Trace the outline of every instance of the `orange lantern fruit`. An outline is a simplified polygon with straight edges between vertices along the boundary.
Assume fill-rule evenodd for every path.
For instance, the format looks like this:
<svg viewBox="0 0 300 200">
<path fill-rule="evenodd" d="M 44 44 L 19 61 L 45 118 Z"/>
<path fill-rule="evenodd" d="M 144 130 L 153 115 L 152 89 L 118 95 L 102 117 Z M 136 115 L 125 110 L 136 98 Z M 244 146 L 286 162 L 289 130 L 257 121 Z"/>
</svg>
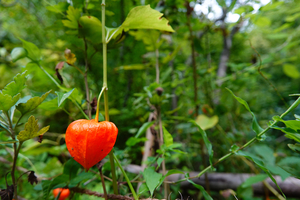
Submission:
<svg viewBox="0 0 300 200">
<path fill-rule="evenodd" d="M 98 122 L 94 119 L 88 120 L 84 119 L 80 119 L 73 122 L 69 125 L 66 131 L 65 141 L 66 141 L 67 148 L 73 158 L 80 164 L 84 167 L 86 171 L 107 156 L 112 149 L 116 141 L 118 130 L 114 123 L 106 121 Z"/>
</svg>

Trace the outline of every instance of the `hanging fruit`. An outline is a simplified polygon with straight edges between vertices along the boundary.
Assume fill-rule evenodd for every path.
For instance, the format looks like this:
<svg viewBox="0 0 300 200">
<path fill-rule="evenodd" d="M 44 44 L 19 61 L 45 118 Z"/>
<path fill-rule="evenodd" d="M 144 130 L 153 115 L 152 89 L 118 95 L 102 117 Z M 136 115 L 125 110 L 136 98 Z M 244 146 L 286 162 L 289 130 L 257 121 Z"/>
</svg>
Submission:
<svg viewBox="0 0 300 200">
<path fill-rule="evenodd" d="M 105 158 L 112 149 L 116 141 L 118 130 L 114 123 L 108 121 L 98 122 L 93 119 L 91 120 L 81 119 L 73 122 L 68 126 L 65 137 L 67 148 L 73 158 L 84 167 L 86 171 L 104 158 Z"/>
</svg>

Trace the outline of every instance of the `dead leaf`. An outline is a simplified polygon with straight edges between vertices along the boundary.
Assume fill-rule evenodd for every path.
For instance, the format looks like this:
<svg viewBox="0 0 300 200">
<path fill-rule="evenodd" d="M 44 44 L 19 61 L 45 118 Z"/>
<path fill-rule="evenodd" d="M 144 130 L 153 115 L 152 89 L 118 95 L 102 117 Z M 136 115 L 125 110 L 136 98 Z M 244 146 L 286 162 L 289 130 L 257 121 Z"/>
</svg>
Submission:
<svg viewBox="0 0 300 200">
<path fill-rule="evenodd" d="M 32 186 L 35 182 L 37 185 L 38 181 L 37 178 L 34 173 L 34 171 L 31 171 L 29 175 L 28 176 L 28 181 Z"/>
</svg>

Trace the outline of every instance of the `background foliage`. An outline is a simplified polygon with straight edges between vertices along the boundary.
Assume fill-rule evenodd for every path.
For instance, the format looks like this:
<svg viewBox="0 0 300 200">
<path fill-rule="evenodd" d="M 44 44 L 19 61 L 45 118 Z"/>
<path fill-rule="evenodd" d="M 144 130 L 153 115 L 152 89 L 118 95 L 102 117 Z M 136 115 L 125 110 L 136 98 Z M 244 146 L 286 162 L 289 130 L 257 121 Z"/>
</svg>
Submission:
<svg viewBox="0 0 300 200">
<path fill-rule="evenodd" d="M 163 101 L 161 105 L 163 125 L 173 137 L 175 143 L 180 143 L 178 150 L 185 153 L 169 152 L 166 158 L 167 169 L 176 169 L 184 171 L 200 171 L 209 165 L 208 154 L 198 130 L 187 120 L 195 119 L 198 125 L 205 130 L 213 147 L 214 162 L 228 152 L 232 145 L 241 146 L 255 136 L 255 132 L 251 129 L 252 115 L 224 88 L 228 88 L 247 102 L 262 128 L 267 128 L 272 116 L 282 114 L 296 99 L 288 94 L 299 94 L 299 46 L 300 4 L 296 1 L 272 1 L 265 5 L 256 0 L 242 1 L 218 1 L 217 8 L 223 8 L 223 16 L 234 13 L 240 15 L 238 22 L 230 22 L 220 18 L 209 17 L 216 7 L 212 7 L 207 13 L 197 11 L 195 6 L 201 6 L 205 1 L 164 0 L 138 1 L 113 0 L 107 2 L 106 25 L 115 28 L 120 26 L 133 6 L 149 5 L 162 13 L 176 32 L 172 33 L 153 30 L 131 30 L 125 33 L 125 39 L 108 47 L 108 67 L 109 103 L 111 119 L 118 127 L 119 133 L 114 150 L 123 166 L 130 164 L 140 165 L 144 150 L 145 132 L 138 140 L 132 139 L 148 118 L 153 109 L 147 101 L 148 95 L 159 86 L 163 88 Z M 39 48 L 42 56 L 41 65 L 58 82 L 62 81 L 56 76 L 56 65 L 62 61 L 71 61 L 64 57 L 65 50 L 69 48 L 76 57 L 75 66 L 84 71 L 86 66 L 85 49 L 88 58 L 88 84 L 90 88 L 90 100 L 98 96 L 102 85 L 102 62 L 101 37 L 96 37 L 97 33 L 91 32 L 85 46 L 83 38 L 73 34 L 71 29 L 64 25 L 69 5 L 77 9 L 80 15 L 93 16 L 101 20 L 101 2 L 97 0 L 85 1 L 33 0 L 29 1 L 0 1 L 0 89 L 12 81 L 15 74 L 27 71 L 26 89 L 22 90 L 22 95 L 40 96 L 47 91 L 53 90 L 34 113 L 41 127 L 50 126 L 49 131 L 45 134 L 43 144 L 33 140 L 27 141 L 21 150 L 17 166 L 34 170 L 40 180 L 49 180 L 63 173 L 65 163 L 70 159 L 64 140 L 64 133 L 69 123 L 84 116 L 69 98 L 61 106 L 57 106 L 57 91 L 62 92 L 37 65 L 30 64 L 28 57 L 13 62 L 12 50 L 23 45 L 22 40 L 29 41 Z M 245 150 L 263 160 L 273 174 L 286 178 L 291 175 L 276 165 L 284 159 L 299 155 L 286 146 L 292 142 L 281 131 L 273 129 L 267 133 L 266 139 Z M 84 78 L 75 67 L 65 63 L 59 71 L 63 81 L 62 86 L 70 89 L 77 88 L 76 98 L 85 110 L 87 106 Z M 253 171 L 252 166 L 241 157 L 236 155 L 215 166 L 217 172 L 249 173 Z M 79 176 L 80 181 L 74 183 L 94 191 L 102 192 L 102 186 L 94 168 L 88 173 L 82 172 Z M 10 144 L 0 144 L 0 157 L 9 163 L 0 162 L 0 188 L 6 188 L 4 176 L 10 167 L 12 161 Z M 28 184 L 23 177 L 19 187 L 19 195 L 27 199 L 40 199 L 43 195 L 41 182 L 35 186 Z M 219 75 L 220 61 L 225 50 L 229 51 L 225 77 Z M 156 49 L 159 49 L 160 84 L 156 86 L 155 55 Z M 198 190 L 188 190 L 184 195 L 194 196 L 195 200 L 202 197 Z M 130 193 L 126 185 L 120 185 L 121 195 Z M 105 163 L 103 169 L 105 175 L 110 176 L 110 165 Z M 238 197 L 246 199 L 250 194 L 239 190 Z M 219 193 L 212 192 L 213 199 L 223 199 Z M 0 140 L 5 142 L 9 138 L 1 131 Z M 284 119 L 294 119 L 293 114 L 298 114 L 298 108 L 291 114 Z M 171 185 L 173 191 L 180 191 L 179 185 Z M 112 193 L 109 180 L 107 182 L 108 193 Z M 123 181 L 122 172 L 118 171 L 119 181 Z M 227 40 L 231 45 L 229 50 L 225 48 Z M 155 197 L 162 198 L 158 191 Z M 131 179 L 137 175 L 130 174 Z M 23 119 L 24 124 L 29 116 Z M 171 196 L 178 197 L 176 192 Z M 257 167 L 258 172 L 264 172 Z M 79 194 L 75 198 L 80 199 Z"/>
</svg>

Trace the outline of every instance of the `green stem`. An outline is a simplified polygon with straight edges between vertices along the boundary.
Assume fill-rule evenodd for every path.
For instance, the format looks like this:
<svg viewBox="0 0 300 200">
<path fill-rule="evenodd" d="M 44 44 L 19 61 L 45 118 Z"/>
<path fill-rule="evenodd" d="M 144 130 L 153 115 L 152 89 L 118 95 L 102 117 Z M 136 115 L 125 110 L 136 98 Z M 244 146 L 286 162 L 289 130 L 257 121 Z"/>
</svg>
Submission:
<svg viewBox="0 0 300 200">
<path fill-rule="evenodd" d="M 72 66 L 78 71 L 79 71 L 81 75 L 82 73 L 83 77 L 85 75 L 77 66 L 73 65 L 70 66 Z"/>
<path fill-rule="evenodd" d="M 197 175 L 193 177 L 189 177 L 175 182 L 175 183 L 179 183 L 187 180 L 188 179 L 198 178 L 199 177 L 208 171 L 213 167 L 224 160 L 233 155 L 237 152 L 247 147 L 256 141 L 269 130 L 275 125 L 279 122 L 278 121 L 274 121 L 272 124 L 262 131 L 249 141 L 241 147 L 236 151 L 235 152 L 231 152 L 227 154 L 222 157 L 216 162 L 212 165 L 210 165 L 204 169 Z M 283 113 L 280 117 L 280 119 L 282 119 L 289 113 L 297 107 L 300 103 L 300 97 L 298 97 L 298 99 Z"/>
<path fill-rule="evenodd" d="M 138 200 L 138 196 L 137 196 L 133 187 L 127 175 L 122 167 L 122 166 L 115 155 L 113 155 L 116 162 L 118 166 L 122 172 L 127 182 L 130 189 L 135 200 Z"/>
<path fill-rule="evenodd" d="M 101 3 L 102 9 L 102 34 L 103 52 L 103 88 L 105 88 L 104 92 L 104 96 L 105 114 L 105 120 L 108 121 L 109 121 L 109 113 L 108 100 L 108 96 L 107 89 L 108 91 L 107 82 L 107 42 L 105 36 L 105 0 L 102 0 L 102 5 Z M 115 167 L 113 155 L 113 149 L 109 154 L 110 160 L 111 170 L 113 182 L 113 186 L 114 194 L 118 195 L 118 188 L 115 170 Z"/>
<path fill-rule="evenodd" d="M 66 92 L 70 92 L 68 90 L 62 87 L 61 86 L 46 70 L 40 65 L 38 63 L 38 65 L 47 76 L 54 82 L 57 86 L 58 87 L 62 90 Z M 84 116 L 86 119 L 90 119 L 85 113 L 81 107 L 76 101 L 77 100 L 72 100 L 73 103 L 78 107 L 80 111 Z"/>
<path fill-rule="evenodd" d="M 80 105 L 74 100 L 73 102 L 78 108 L 84 116 L 85 118 L 89 120 L 90 119 L 82 109 Z"/>
<path fill-rule="evenodd" d="M 99 117 L 99 109 L 100 105 L 99 107 L 100 103 L 100 101 L 103 91 L 107 88 L 103 87 L 102 88 L 102 89 L 98 97 L 97 104 L 97 106 L 95 119 L 98 123 Z"/>
<path fill-rule="evenodd" d="M 57 86 L 57 87 L 61 88 L 61 85 L 47 72 L 42 66 L 38 64 L 38 65 L 44 72 Z"/>
</svg>

